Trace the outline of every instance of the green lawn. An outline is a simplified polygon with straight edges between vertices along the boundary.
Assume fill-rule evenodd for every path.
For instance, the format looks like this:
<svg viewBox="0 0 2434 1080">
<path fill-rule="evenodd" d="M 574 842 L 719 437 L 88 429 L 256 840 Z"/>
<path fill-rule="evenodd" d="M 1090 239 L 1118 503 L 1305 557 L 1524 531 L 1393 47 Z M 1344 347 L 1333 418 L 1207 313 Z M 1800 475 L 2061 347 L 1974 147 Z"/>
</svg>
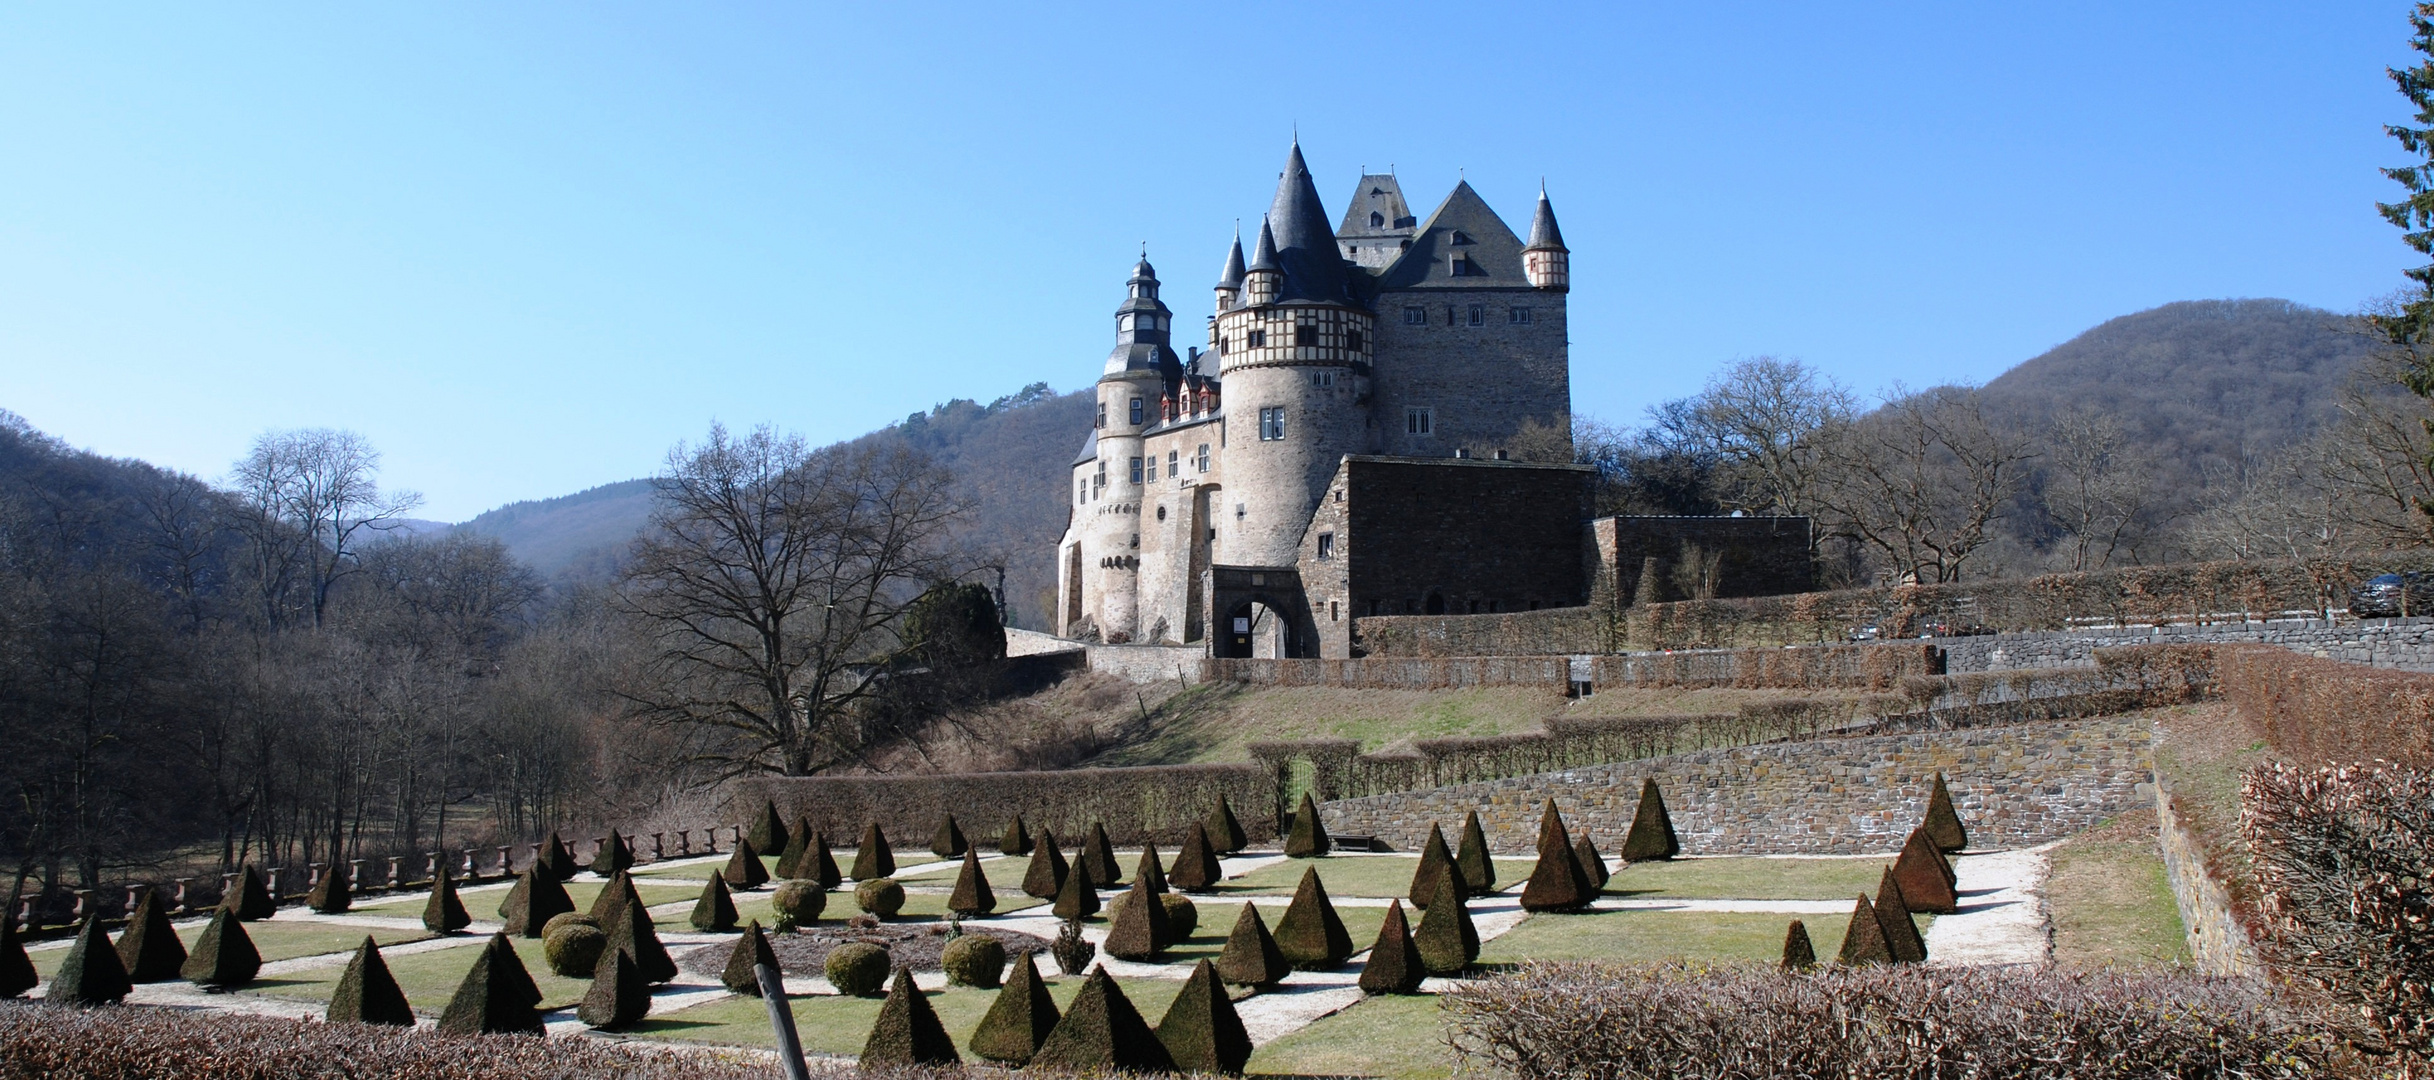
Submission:
<svg viewBox="0 0 2434 1080">
<path fill-rule="evenodd" d="M 894 921 L 943 920 L 946 916 L 949 893 L 909 893 Z M 739 925 L 757 918 L 767 927 L 775 924 L 772 891 L 764 890 L 734 893 Z M 828 893 L 820 918 L 823 923 L 841 923 L 861 913 L 849 886 Z M 1002 915 L 1042 906 L 1044 902 L 1017 891 L 995 891 L 996 907 L 993 914 Z M 680 917 L 662 921 L 673 924 L 672 929 L 689 929 Z M 1106 894 L 1102 902 L 1112 900 L 1113 894 Z"/>
<path fill-rule="evenodd" d="M 1444 1042 L 1440 999 L 1433 995 L 1371 997 L 1256 1049 L 1245 1071 L 1251 1074 L 1314 1076 L 1378 1076 L 1412 1080 L 1437 1080 L 1451 1075 L 1453 1055 Z"/>
<path fill-rule="evenodd" d="M 764 1001 L 740 996 L 650 1018 L 630 1032 L 641 1037 L 759 1046 L 774 1044 Z M 860 1052 L 882 1004 L 881 998 L 848 998 L 831 995 L 791 996 L 790 1003 L 805 1050 L 812 1053 L 854 1055 Z M 951 986 L 925 995 L 959 1048 L 967 1047 L 971 1036 L 999 991 Z M 1155 1026 L 1182 987 L 1182 979 L 1120 979 L 1121 989 L 1149 1024 Z M 1060 1009 L 1068 1006 L 1084 980 L 1055 974 L 1053 965 L 1042 960 L 1042 972 Z"/>
<path fill-rule="evenodd" d="M 1350 855 L 1313 859 L 1288 859 L 1220 883 L 1216 896 L 1255 895 L 1292 895 L 1307 869 L 1316 869 L 1330 897 L 1358 897 L 1389 898 L 1406 897 L 1419 861 L 1416 856 L 1391 855 Z M 1498 858 L 1495 863 L 1499 889 L 1525 881 L 1535 861 Z"/>
<path fill-rule="evenodd" d="M 1192 938 L 1169 949 L 1163 955 L 1164 962 L 1188 965 L 1202 957 L 1215 960 L 1221 952 L 1245 901 L 1194 897 L 1199 921 Z M 1384 922 L 1386 908 L 1338 906 L 1336 910 L 1356 951 L 1367 949 L 1373 944 Z M 1285 907 L 1261 904 L 1258 911 L 1272 934 L 1276 931 L 1285 913 Z M 1419 912 L 1407 911 L 1416 931 Z"/>
<path fill-rule="evenodd" d="M 384 961 L 415 1009 L 434 1015 L 443 1010 L 478 957 L 475 947 L 488 939 L 468 936 L 462 946 L 407 955 L 384 955 Z M 542 1008 L 566 1007 L 578 1003 L 590 986 L 588 979 L 562 978 L 548 970 L 539 939 L 511 938 L 521 959 L 544 997 Z M 327 1001 L 343 973 L 343 965 L 334 965 L 314 971 L 254 984 L 244 992 L 294 999 Z"/>
<path fill-rule="evenodd" d="M 397 918 L 419 918 L 429 898 L 428 892 L 353 906 L 350 913 Z M 694 899 L 700 891 L 694 886 L 656 884 L 637 880 L 636 891 L 647 907 Z M 459 895 L 467 911 L 477 920 L 494 921 L 499 918 L 498 909 L 510 894 L 505 889 Z M 606 883 L 596 880 L 578 880 L 564 886 L 578 910 L 588 910 Z"/>
<path fill-rule="evenodd" d="M 279 922 L 258 921 L 242 924 L 265 962 L 350 950 L 360 945 L 368 930 L 337 924 L 311 921 Z M 419 929 L 377 929 L 368 931 L 381 946 L 424 940 L 434 935 Z M 47 981 L 70 950 L 54 949 L 29 954 L 39 975 Z M 178 928 L 180 940 L 191 951 L 207 925 L 199 923 Z"/>
<path fill-rule="evenodd" d="M 1677 957 L 1698 960 L 1744 960 L 1779 961 L 1791 915 L 1655 911 L 1626 911 L 1583 915 L 1532 915 L 1512 930 L 1482 946 L 1482 964 L 1508 964 L 1528 960 L 1587 960 L 1650 961 Z M 1848 915 L 1803 916 L 1816 955 L 1829 963 L 1840 949 Z M 1921 934 L 1926 933 L 1933 916 L 1916 916 Z"/>
<path fill-rule="evenodd" d="M 2055 962 L 2075 966 L 2099 966 L 2184 963 L 2190 959 L 2186 935 L 2157 844 L 2152 811 L 2140 811 L 2142 830 L 2104 829 L 2066 842 L 2053 850 L 2046 891 L 2054 929 Z"/>
<path fill-rule="evenodd" d="M 1882 872 L 1893 861 L 1891 855 L 1883 859 L 1807 859 L 1717 858 L 1643 862 L 1630 865 L 1614 874 L 1606 887 L 1606 894 L 1624 897 L 1777 900 L 1842 900 L 1876 892 Z"/>
</svg>

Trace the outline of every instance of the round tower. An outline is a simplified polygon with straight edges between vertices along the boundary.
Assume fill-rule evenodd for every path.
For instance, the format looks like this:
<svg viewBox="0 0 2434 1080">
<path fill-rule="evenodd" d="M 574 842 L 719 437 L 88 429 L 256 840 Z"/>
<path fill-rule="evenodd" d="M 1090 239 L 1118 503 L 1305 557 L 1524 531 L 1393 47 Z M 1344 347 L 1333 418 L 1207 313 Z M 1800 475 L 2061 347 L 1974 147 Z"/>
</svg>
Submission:
<svg viewBox="0 0 2434 1080">
<path fill-rule="evenodd" d="M 1125 642 L 1139 637 L 1137 587 L 1140 563 L 1140 516 L 1145 490 L 1143 433 L 1160 421 L 1159 400 L 1165 386 L 1180 375 L 1180 363 L 1171 349 L 1172 312 L 1159 298 L 1159 283 L 1152 265 L 1143 257 L 1127 282 L 1128 297 L 1116 312 L 1117 338 L 1097 385 L 1096 454 L 1083 481 L 1090 489 L 1089 502 L 1077 508 L 1084 590 L 1084 606 L 1104 641 Z"/>
<path fill-rule="evenodd" d="M 1525 277 L 1531 286 L 1557 292 L 1569 292 L 1568 250 L 1564 245 L 1550 202 L 1542 185 L 1527 246 L 1523 250 L 1523 265 Z"/>
<path fill-rule="evenodd" d="M 1350 294 L 1350 276 L 1297 145 L 1292 151 L 1273 206 L 1260 231 L 1240 305 L 1219 314 L 1216 327 L 1225 397 L 1226 488 L 1212 515 L 1221 540 L 1216 560 L 1228 565 L 1289 566 L 1297 561 L 1302 532 L 1344 455 L 1365 452 L 1368 433 L 1364 400 L 1374 346 L 1374 316 Z"/>
</svg>

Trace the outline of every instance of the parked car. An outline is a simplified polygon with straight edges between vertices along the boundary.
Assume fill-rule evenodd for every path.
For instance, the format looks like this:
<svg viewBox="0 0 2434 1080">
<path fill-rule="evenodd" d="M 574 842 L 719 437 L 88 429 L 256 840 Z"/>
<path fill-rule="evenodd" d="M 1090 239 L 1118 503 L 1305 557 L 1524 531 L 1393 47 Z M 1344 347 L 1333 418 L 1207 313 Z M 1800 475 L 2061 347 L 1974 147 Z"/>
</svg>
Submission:
<svg viewBox="0 0 2434 1080">
<path fill-rule="evenodd" d="M 2350 589 L 2349 610 L 2355 617 L 2369 618 L 2434 615 L 2434 573 L 2413 571 L 2377 575 Z"/>
</svg>

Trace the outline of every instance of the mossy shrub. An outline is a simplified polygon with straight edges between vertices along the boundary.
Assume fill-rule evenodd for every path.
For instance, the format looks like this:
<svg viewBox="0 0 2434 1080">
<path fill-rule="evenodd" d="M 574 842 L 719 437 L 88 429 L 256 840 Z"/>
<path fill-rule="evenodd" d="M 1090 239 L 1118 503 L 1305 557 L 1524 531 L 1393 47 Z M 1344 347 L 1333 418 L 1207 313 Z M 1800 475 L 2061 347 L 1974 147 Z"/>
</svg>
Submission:
<svg viewBox="0 0 2434 1080">
<path fill-rule="evenodd" d="M 902 909 L 905 901 L 904 888 L 892 878 L 874 878 L 856 883 L 855 896 L 857 905 L 861 910 L 884 919 L 892 917 Z"/>
<path fill-rule="evenodd" d="M 590 978 L 608 944 L 607 935 L 598 927 L 587 922 L 569 922 L 544 935 L 544 953 L 550 969 L 558 975 L 571 978 Z"/>
<path fill-rule="evenodd" d="M 870 997 L 883 993 L 891 967 L 890 955 L 880 946 L 859 942 L 851 942 L 839 946 L 829 953 L 824 963 L 824 974 L 839 993 L 849 996 Z"/>
<path fill-rule="evenodd" d="M 571 925 L 580 925 L 589 926 L 595 929 L 602 929 L 600 922 L 583 912 L 566 912 L 551 917 L 544 924 L 541 936 L 545 939 L 563 927 Z"/>
<path fill-rule="evenodd" d="M 1197 911 L 1192 899 L 1177 892 L 1159 893 L 1159 899 L 1164 907 L 1170 935 L 1175 941 L 1181 941 L 1191 936 L 1197 926 Z"/>
<path fill-rule="evenodd" d="M 1008 956 L 1002 942 L 991 936 L 967 933 L 948 941 L 941 953 L 941 966 L 952 984 L 992 990 L 1000 985 Z"/>
<path fill-rule="evenodd" d="M 777 928 L 783 931 L 814 924 L 825 908 L 826 894 L 817 881 L 796 879 L 783 882 L 772 895 L 772 906 Z"/>
</svg>

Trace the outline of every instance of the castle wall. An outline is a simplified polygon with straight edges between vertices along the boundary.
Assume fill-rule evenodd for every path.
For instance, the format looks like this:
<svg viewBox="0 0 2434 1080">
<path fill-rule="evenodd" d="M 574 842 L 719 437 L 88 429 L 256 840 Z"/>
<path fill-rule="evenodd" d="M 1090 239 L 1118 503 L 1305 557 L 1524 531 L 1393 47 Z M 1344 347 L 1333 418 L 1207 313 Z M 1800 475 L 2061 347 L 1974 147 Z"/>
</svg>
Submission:
<svg viewBox="0 0 2434 1080">
<path fill-rule="evenodd" d="M 1527 421 L 1565 426 L 1569 413 L 1567 296 L 1559 292 L 1531 289 L 1428 289 L 1382 292 L 1377 299 L 1377 355 L 1373 412 L 1377 428 L 1372 453 L 1414 457 L 1453 457 L 1459 447 L 1475 458 L 1492 458 Z M 1423 435 L 1409 432 L 1407 409 L 1432 409 L 1433 433 Z M 1420 308 L 1427 322 L 1406 324 L 1406 308 Z M 1511 323 L 1513 308 L 1529 309 L 1529 324 Z M 1469 311 L 1478 306 L 1482 324 L 1469 325 Z"/>
<path fill-rule="evenodd" d="M 1791 516 L 1622 516 L 1598 520 L 1593 526 L 1601 577 L 1612 576 L 1595 584 L 1601 596 L 1610 593 L 1625 606 L 1645 595 L 1663 601 L 1784 595 L 1811 591 L 1816 577 L 1809 547 L 1811 519 Z M 1651 568 L 1656 574 L 1651 581 L 1641 580 Z"/>
<path fill-rule="evenodd" d="M 1227 369 L 1225 391 L 1230 433 L 1226 448 L 1227 499 L 1217 510 L 1215 561 L 1221 565 L 1294 566 L 1298 545 L 1322 488 L 1344 455 L 1363 452 L 1367 433 L 1367 413 L 1358 402 L 1360 390 L 1348 369 L 1328 366 L 1270 365 Z M 1286 409 L 1284 438 L 1273 440 L 1259 438 L 1258 417 L 1265 408 Z M 1334 375 L 1333 386 L 1315 387 L 1311 379 L 1318 374 Z"/>
</svg>

